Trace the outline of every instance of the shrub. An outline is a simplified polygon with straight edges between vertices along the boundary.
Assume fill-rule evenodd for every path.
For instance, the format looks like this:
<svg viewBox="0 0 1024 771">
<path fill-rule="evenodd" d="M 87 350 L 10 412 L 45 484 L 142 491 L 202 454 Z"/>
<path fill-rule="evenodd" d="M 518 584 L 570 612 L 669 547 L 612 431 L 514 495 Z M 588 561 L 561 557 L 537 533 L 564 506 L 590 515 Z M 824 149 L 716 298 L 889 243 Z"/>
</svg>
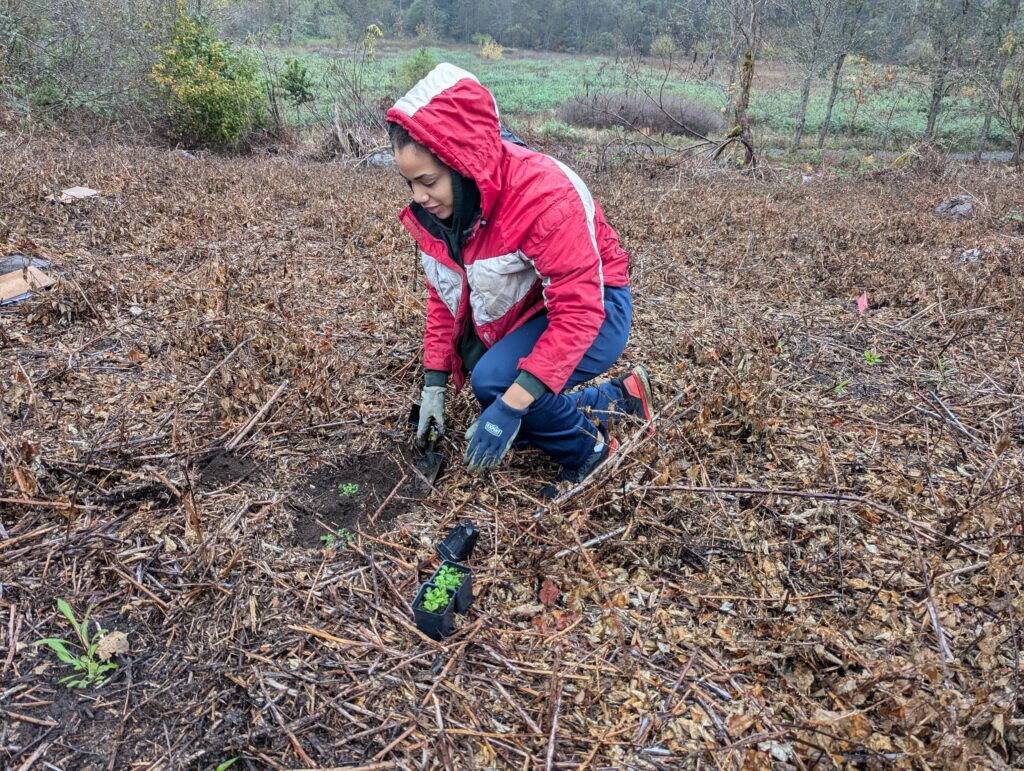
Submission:
<svg viewBox="0 0 1024 771">
<path fill-rule="evenodd" d="M 279 79 L 279 85 L 289 103 L 296 107 L 313 102 L 315 98 L 313 90 L 314 86 L 307 69 L 298 59 L 288 57 L 285 61 L 285 68 Z"/>
<path fill-rule="evenodd" d="M 576 136 L 574 129 L 569 125 L 559 120 L 554 119 L 550 119 L 545 121 L 539 126 L 538 131 L 543 136 L 557 141 L 570 142 L 575 140 Z"/>
<path fill-rule="evenodd" d="M 669 59 L 676 55 L 678 50 L 675 41 L 670 35 L 664 34 L 657 36 L 650 45 L 650 54 L 658 58 Z"/>
<path fill-rule="evenodd" d="M 605 30 L 598 33 L 586 41 L 584 48 L 584 52 L 599 54 L 612 52 L 619 47 L 619 41 L 612 32 Z"/>
<path fill-rule="evenodd" d="M 595 128 L 605 128 L 616 126 L 638 129 L 645 129 L 658 133 L 695 136 L 708 136 L 721 133 L 725 127 L 725 121 L 721 113 L 712 108 L 675 95 L 665 95 L 660 105 L 648 95 L 629 95 L 628 94 L 596 95 L 568 100 L 559 111 L 559 117 L 562 121 L 577 126 Z"/>
<path fill-rule="evenodd" d="M 188 15 L 185 10 L 183 0 L 179 0 L 179 14 L 173 28 L 171 42 L 154 65 L 149 77 L 162 90 L 171 130 L 175 135 L 186 142 L 218 147 L 237 146 L 261 120 L 263 113 L 263 92 L 254 64 L 225 41 L 217 38 L 210 24 L 204 17 Z"/>
<path fill-rule="evenodd" d="M 438 65 L 438 60 L 428 48 L 420 48 L 410 56 L 401 61 L 398 68 L 395 85 L 398 94 L 404 94 Z"/>
<path fill-rule="evenodd" d="M 500 60 L 504 51 L 503 47 L 489 35 L 482 35 L 480 38 L 480 47 L 479 54 L 482 58 L 494 61 Z"/>
</svg>

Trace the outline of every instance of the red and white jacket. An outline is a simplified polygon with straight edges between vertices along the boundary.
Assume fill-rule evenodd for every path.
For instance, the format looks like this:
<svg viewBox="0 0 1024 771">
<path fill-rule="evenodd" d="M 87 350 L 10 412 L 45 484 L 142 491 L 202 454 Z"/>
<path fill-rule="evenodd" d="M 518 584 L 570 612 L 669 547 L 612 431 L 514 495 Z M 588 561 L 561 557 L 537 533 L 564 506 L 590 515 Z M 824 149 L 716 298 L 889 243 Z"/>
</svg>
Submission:
<svg viewBox="0 0 1024 771">
<path fill-rule="evenodd" d="M 558 394 L 597 335 L 604 318 L 603 288 L 628 285 L 628 256 L 583 181 L 568 167 L 552 158 L 501 139 L 497 107 L 492 95 L 472 74 L 450 64 L 440 64 L 390 109 L 386 118 L 401 125 L 442 162 L 475 182 L 480 191 L 482 215 L 462 246 L 463 268 L 451 259 L 445 242 L 431 234 L 416 217 L 416 205 L 406 208 L 399 217 L 418 242 L 428 284 L 427 318 L 424 345 L 424 368 L 452 372 L 457 389 L 464 383 L 457 347 L 467 323 L 474 323 L 479 338 L 488 348 L 546 308 L 550 323 L 530 353 L 518 365 Z"/>
</svg>

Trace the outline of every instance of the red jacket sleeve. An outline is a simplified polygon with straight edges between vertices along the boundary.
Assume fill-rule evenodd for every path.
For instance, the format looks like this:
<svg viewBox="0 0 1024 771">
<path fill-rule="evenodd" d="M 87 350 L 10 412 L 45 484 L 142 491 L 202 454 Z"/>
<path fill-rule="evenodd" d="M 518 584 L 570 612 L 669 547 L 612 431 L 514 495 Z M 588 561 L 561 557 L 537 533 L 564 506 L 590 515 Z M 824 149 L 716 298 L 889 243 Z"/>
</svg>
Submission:
<svg viewBox="0 0 1024 771">
<path fill-rule="evenodd" d="M 557 205 L 548 209 L 534 221 L 522 249 L 525 255 L 531 259 L 544 284 L 544 298 L 548 313 L 549 324 L 528 356 L 520 360 L 519 368 L 532 374 L 555 393 L 559 393 L 597 336 L 605 316 L 603 302 L 603 281 L 601 273 L 601 260 L 588 223 L 587 213 L 580 198 L 570 193 Z"/>
<path fill-rule="evenodd" d="M 451 372 L 453 368 L 453 347 L 452 338 L 455 322 L 454 317 L 435 289 L 428 280 L 427 284 L 428 292 L 426 322 L 424 338 L 424 367 L 427 369 Z"/>
</svg>

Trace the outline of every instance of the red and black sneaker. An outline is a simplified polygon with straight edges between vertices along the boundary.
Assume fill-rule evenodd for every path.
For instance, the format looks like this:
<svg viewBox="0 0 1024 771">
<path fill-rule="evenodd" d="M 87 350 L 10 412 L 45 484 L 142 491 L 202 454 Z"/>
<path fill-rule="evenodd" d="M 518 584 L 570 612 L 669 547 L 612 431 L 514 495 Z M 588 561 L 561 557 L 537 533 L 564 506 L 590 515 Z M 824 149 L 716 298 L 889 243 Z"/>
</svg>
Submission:
<svg viewBox="0 0 1024 771">
<path fill-rule="evenodd" d="M 650 421 L 653 417 L 653 392 L 650 376 L 646 368 L 641 365 L 634 368 L 624 375 L 611 380 L 623 394 L 618 406 L 620 411 L 643 421 Z"/>
</svg>

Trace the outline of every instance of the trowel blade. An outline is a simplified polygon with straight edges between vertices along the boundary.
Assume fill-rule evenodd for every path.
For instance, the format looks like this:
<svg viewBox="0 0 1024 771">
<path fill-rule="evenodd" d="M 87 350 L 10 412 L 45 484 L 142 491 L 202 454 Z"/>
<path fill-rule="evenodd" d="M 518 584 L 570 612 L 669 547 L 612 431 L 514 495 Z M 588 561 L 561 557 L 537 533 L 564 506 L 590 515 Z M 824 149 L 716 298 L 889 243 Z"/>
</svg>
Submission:
<svg viewBox="0 0 1024 771">
<path fill-rule="evenodd" d="M 428 483 L 432 485 L 437 477 L 444 463 L 444 458 L 442 453 L 436 450 L 437 441 L 430 441 L 422 456 L 414 464 L 417 470 L 427 479 Z M 420 403 L 413 403 L 408 422 L 415 428 L 418 424 L 420 408 Z"/>
</svg>

